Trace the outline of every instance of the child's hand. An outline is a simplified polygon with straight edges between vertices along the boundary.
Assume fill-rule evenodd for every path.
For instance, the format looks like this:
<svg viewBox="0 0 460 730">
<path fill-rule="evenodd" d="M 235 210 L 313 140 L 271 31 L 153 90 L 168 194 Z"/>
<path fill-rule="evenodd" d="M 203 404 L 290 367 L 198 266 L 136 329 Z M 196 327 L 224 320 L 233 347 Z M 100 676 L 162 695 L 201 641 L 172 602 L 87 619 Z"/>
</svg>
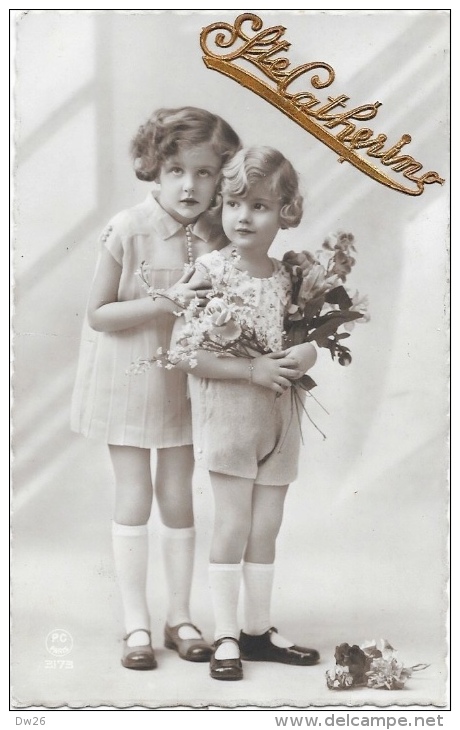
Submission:
<svg viewBox="0 0 460 730">
<path fill-rule="evenodd" d="M 282 393 L 291 386 L 291 381 L 302 376 L 297 367 L 297 359 L 287 355 L 287 351 L 283 351 L 276 353 L 270 353 L 253 359 L 252 381 L 256 384 L 270 389 L 278 393 Z"/>
<path fill-rule="evenodd" d="M 210 282 L 191 269 L 187 272 L 171 287 L 166 292 L 169 297 L 186 308 L 192 301 L 196 301 L 196 307 L 204 307 L 207 302 L 207 295 L 211 289 Z"/>
<path fill-rule="evenodd" d="M 290 357 L 294 361 L 293 368 L 297 373 L 289 378 L 291 381 L 300 379 L 315 363 L 317 358 L 317 352 L 315 346 L 311 343 L 305 343 L 288 348 L 285 352 L 286 356 Z"/>
</svg>

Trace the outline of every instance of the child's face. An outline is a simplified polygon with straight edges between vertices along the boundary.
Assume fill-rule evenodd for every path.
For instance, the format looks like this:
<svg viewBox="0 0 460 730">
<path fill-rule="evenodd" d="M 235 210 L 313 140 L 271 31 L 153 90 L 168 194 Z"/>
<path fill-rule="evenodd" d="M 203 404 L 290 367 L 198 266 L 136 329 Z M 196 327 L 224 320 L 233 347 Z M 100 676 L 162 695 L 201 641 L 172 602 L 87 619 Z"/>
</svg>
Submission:
<svg viewBox="0 0 460 730">
<path fill-rule="evenodd" d="M 221 161 L 208 143 L 192 147 L 180 149 L 176 154 L 169 158 L 163 163 L 158 180 L 161 186 L 161 190 L 158 199 L 161 206 L 174 218 L 185 225 L 193 222 L 209 207 L 215 192 L 221 165 Z"/>
<path fill-rule="evenodd" d="M 243 196 L 237 196 L 227 193 L 223 194 L 222 224 L 225 233 L 231 242 L 241 250 L 248 250 L 267 253 L 280 227 L 280 219 L 281 201 L 270 190 L 266 184 L 262 182 L 254 186 Z"/>
</svg>

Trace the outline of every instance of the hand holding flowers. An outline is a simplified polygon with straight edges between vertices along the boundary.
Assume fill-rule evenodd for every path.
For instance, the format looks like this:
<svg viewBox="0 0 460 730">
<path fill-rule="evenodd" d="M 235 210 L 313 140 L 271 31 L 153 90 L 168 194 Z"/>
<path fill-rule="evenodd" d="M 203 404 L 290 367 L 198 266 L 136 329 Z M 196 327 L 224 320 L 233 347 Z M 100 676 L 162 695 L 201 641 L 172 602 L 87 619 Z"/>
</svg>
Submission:
<svg viewBox="0 0 460 730">
<path fill-rule="evenodd" d="M 194 268 L 188 268 L 177 282 L 168 289 L 154 289 L 150 282 L 150 267 L 144 260 L 135 274 L 141 279 L 142 287 L 152 299 L 163 298 L 184 309 L 193 304 L 199 308 L 205 304 L 210 288 L 207 282 L 203 280 L 197 280 L 195 276 L 193 283 L 191 282 L 194 272 Z"/>
<path fill-rule="evenodd" d="M 166 353 L 161 350 L 148 359 L 136 361 L 128 372 L 141 372 L 150 367 L 152 363 L 169 368 L 185 361 L 190 368 L 196 367 L 198 350 L 212 351 L 217 357 L 236 357 L 253 358 L 273 353 L 293 359 L 282 374 L 277 375 L 279 384 L 285 387 L 293 386 L 291 390 L 300 421 L 300 411 L 306 412 L 299 390 L 309 392 L 317 384 L 305 372 L 314 362 L 311 349 L 298 347 L 314 343 L 320 347 L 329 349 L 332 359 L 337 359 L 340 365 L 348 365 L 351 361 L 350 351 L 342 342 L 348 338 L 356 320 L 368 321 L 366 298 L 347 291 L 344 284 L 355 262 L 354 237 L 348 233 L 338 233 L 327 237 L 316 256 L 307 251 L 286 253 L 282 261 L 290 285 L 281 329 L 278 315 L 267 324 L 266 313 L 260 312 L 254 297 L 254 288 L 251 276 L 241 271 L 237 289 L 228 286 L 225 278 L 215 284 L 213 289 L 206 288 L 207 281 L 198 286 L 199 295 L 182 301 L 169 290 L 164 292 L 153 290 L 149 283 L 147 266 L 143 264 L 139 273 L 145 289 L 153 297 L 164 296 L 177 304 L 181 311 L 175 313 L 183 318 L 183 326 L 174 347 Z M 265 376 L 270 369 L 268 362 L 260 384 L 273 383 L 273 379 Z"/>
</svg>

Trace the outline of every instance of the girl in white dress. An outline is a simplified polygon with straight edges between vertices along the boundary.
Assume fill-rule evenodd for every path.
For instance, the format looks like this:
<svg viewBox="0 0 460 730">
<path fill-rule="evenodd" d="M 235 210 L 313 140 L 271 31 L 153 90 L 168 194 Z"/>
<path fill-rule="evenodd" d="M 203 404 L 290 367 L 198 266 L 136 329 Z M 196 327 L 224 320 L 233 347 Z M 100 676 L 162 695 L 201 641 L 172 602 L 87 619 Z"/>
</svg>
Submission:
<svg viewBox="0 0 460 730">
<path fill-rule="evenodd" d="M 191 620 L 189 606 L 194 557 L 195 536 L 192 495 L 193 456 L 190 405 L 186 392 L 186 375 L 178 370 L 168 371 L 156 368 L 136 377 L 125 373 L 131 363 L 148 352 L 168 347 L 175 318 L 173 301 L 162 297 L 154 300 L 146 294 L 136 273 L 143 261 L 149 263 L 151 286 L 164 289 L 171 300 L 186 302 L 206 296 L 200 285 L 189 283 L 196 257 L 228 243 L 212 209 L 221 169 L 240 146 L 238 136 L 223 119 L 202 109 L 187 107 L 159 110 L 138 130 L 131 147 L 137 178 L 157 183 L 157 192 L 150 191 L 144 202 L 114 216 L 101 235 L 101 250 L 90 294 L 72 403 L 71 429 L 86 436 L 103 439 L 108 445 L 116 483 L 114 518 L 112 528 L 114 556 L 124 612 L 125 632 L 122 666 L 133 669 L 154 669 L 157 664 L 151 644 L 150 621 L 146 591 L 148 548 L 148 527 L 154 487 L 162 523 L 162 542 L 169 601 L 165 626 L 164 644 L 189 661 L 208 661 L 211 649 Z M 150 452 L 156 448 L 156 475 L 152 478 Z"/>
<path fill-rule="evenodd" d="M 280 635 L 272 625 L 270 611 L 276 540 L 282 521 L 283 507 L 289 483 L 296 478 L 300 440 L 300 427 L 292 408 L 290 386 L 316 362 L 316 349 L 310 342 L 283 350 L 283 317 L 290 302 L 291 278 L 283 264 L 267 254 L 279 229 L 297 226 L 302 217 L 302 202 L 294 169 L 281 153 L 270 147 L 242 149 L 223 169 L 222 195 L 223 199 L 222 224 L 230 244 L 197 260 L 197 281 L 203 282 L 203 274 L 213 289 L 213 297 L 205 310 L 197 310 L 195 318 L 179 318 L 174 330 L 170 355 L 177 368 L 190 372 L 195 453 L 209 471 L 215 502 L 215 519 L 210 558 L 209 575 L 215 622 L 215 642 L 210 665 L 211 676 L 216 679 L 237 680 L 243 677 L 242 660 L 279 662 L 306 666 L 317 663 L 320 657 L 316 650 L 298 646 Z M 267 354 L 249 356 L 219 356 L 206 349 L 191 350 L 190 357 L 186 357 L 188 343 L 197 341 L 209 316 L 218 324 L 213 330 L 219 339 L 232 324 L 229 312 L 236 313 L 237 330 L 255 331 Z M 241 578 L 245 588 L 245 610 L 243 631 L 238 630 L 237 609 Z"/>
</svg>

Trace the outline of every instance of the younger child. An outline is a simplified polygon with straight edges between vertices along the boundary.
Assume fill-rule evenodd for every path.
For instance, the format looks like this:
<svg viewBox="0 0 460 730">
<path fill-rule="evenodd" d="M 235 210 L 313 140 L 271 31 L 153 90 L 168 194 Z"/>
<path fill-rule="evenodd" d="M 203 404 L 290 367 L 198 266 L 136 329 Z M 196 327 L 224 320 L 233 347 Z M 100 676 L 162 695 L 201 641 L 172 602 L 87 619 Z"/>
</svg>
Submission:
<svg viewBox="0 0 460 730">
<path fill-rule="evenodd" d="M 272 353 L 247 358 L 222 356 L 203 348 L 196 351 L 193 362 L 186 358 L 178 362 L 174 356 L 181 348 L 182 317 L 178 319 L 173 335 L 171 354 L 178 368 L 190 372 L 195 452 L 209 470 L 215 504 L 215 518 L 210 557 L 209 574 L 215 621 L 215 642 L 210 667 L 211 677 L 222 680 L 237 680 L 243 677 L 241 659 L 311 665 L 320 661 L 317 650 L 297 646 L 277 633 L 271 622 L 270 611 L 276 540 L 282 521 L 283 507 L 289 483 L 296 478 L 300 437 L 299 423 L 293 414 L 290 388 L 316 361 L 316 348 L 309 343 L 283 350 L 283 317 L 289 302 L 291 283 L 289 274 L 282 263 L 267 254 L 279 229 L 298 226 L 302 215 L 302 199 L 295 170 L 279 151 L 266 147 L 242 149 L 223 169 L 222 194 L 223 198 L 222 225 L 231 244 L 222 249 L 202 256 L 197 263 L 196 279 L 202 282 L 204 275 L 215 293 L 231 293 L 233 312 L 239 307 L 238 323 L 248 324 Z M 244 626 L 240 634 L 237 619 L 237 608 L 241 578 L 245 587 Z M 208 313 L 197 310 L 197 322 Z M 223 313 L 220 324 L 227 319 Z"/>
<path fill-rule="evenodd" d="M 114 519 L 112 527 L 114 557 L 126 623 L 122 666 L 132 669 L 155 669 L 156 661 L 151 644 L 150 621 L 146 591 L 148 552 L 148 523 L 152 504 L 151 450 L 156 448 L 156 472 L 154 483 L 162 524 L 162 542 L 169 601 L 164 637 L 165 645 L 189 661 L 208 661 L 211 649 L 191 621 L 189 604 L 194 557 L 195 536 L 192 497 L 193 456 L 190 408 L 184 372 L 154 369 L 138 377 L 126 375 L 127 368 L 144 353 L 168 347 L 173 326 L 175 305 L 166 298 L 153 299 L 144 292 L 135 273 L 144 261 L 149 263 L 152 286 L 164 289 L 169 297 L 186 303 L 204 297 L 206 291 L 189 281 L 195 258 L 227 243 L 219 221 L 206 212 L 212 206 L 222 166 L 240 147 L 238 136 L 223 119 L 200 108 L 158 109 L 138 131 L 131 144 L 137 178 L 159 184 L 159 192 L 150 192 L 144 202 L 114 216 L 102 235 L 100 256 L 88 303 L 88 326 L 84 331 L 72 407 L 72 428 L 77 432 L 104 440 L 108 445 L 116 482 Z M 184 275 L 184 265 L 190 268 Z"/>
</svg>

